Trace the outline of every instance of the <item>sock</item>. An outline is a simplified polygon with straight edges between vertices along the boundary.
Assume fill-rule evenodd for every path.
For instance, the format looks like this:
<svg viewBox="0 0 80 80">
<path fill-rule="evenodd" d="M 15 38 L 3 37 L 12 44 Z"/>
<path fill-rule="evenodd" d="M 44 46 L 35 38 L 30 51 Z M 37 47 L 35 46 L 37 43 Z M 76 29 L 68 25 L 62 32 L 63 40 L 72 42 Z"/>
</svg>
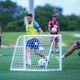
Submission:
<svg viewBox="0 0 80 80">
<path fill-rule="evenodd" d="M 65 57 L 64 54 L 63 56 L 62 54 L 62 61 Z"/>
</svg>

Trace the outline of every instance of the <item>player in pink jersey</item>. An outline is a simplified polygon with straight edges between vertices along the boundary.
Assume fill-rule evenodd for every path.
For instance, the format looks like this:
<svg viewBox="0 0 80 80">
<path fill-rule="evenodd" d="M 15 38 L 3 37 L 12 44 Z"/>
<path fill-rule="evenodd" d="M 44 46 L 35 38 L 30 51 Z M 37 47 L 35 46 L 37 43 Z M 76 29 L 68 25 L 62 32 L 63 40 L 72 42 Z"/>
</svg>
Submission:
<svg viewBox="0 0 80 80">
<path fill-rule="evenodd" d="M 51 21 L 49 21 L 48 26 L 48 31 L 49 31 L 51 35 L 56 35 L 60 33 L 60 30 L 57 19 L 56 17 L 57 17 L 56 13 L 54 13 L 53 12 Z M 59 40 L 57 36 L 55 39 L 55 52 L 59 52 L 58 47 L 58 42 Z M 53 33 L 52 28 L 56 28 L 57 29 L 55 33 L 54 31 Z M 50 39 L 51 43 L 53 41 L 53 37 L 51 37 Z"/>
</svg>

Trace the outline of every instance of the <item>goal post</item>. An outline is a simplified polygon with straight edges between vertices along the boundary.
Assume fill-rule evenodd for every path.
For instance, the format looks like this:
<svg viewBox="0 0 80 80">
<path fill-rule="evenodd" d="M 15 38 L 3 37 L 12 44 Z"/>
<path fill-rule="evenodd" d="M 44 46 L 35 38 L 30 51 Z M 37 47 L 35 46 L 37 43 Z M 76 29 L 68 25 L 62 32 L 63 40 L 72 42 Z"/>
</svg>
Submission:
<svg viewBox="0 0 80 80">
<path fill-rule="evenodd" d="M 16 42 L 16 43 L 13 54 L 11 65 L 10 70 L 17 70 L 15 71 L 20 70 L 21 71 L 22 69 L 22 71 L 26 69 L 26 61 L 25 63 L 26 57 L 25 44 L 25 37 L 23 36 L 19 36 Z"/>
<path fill-rule="evenodd" d="M 61 58 L 62 54 L 62 37 L 59 33 L 59 35 L 25 35 L 19 36 L 16 42 L 16 44 L 14 50 L 12 59 L 10 69 L 12 71 L 61 71 L 62 69 L 62 62 Z M 37 39 L 39 42 L 39 46 L 37 46 L 41 49 L 39 49 L 43 55 L 47 58 L 47 56 L 49 60 L 47 62 L 45 66 L 39 66 L 38 63 L 39 60 L 43 58 L 39 56 L 40 55 L 35 54 L 34 44 L 33 47 L 31 50 L 31 65 L 27 65 L 26 63 L 26 59 L 27 59 L 26 55 L 28 52 L 26 48 L 27 44 L 28 41 L 31 40 L 32 38 L 34 42 L 35 40 L 33 39 Z M 55 39 L 57 36 L 59 40 L 58 43 L 58 51 L 56 54 L 55 49 Z M 50 39 L 52 36 L 53 40 L 51 43 Z M 31 41 L 30 43 L 32 43 Z"/>
</svg>

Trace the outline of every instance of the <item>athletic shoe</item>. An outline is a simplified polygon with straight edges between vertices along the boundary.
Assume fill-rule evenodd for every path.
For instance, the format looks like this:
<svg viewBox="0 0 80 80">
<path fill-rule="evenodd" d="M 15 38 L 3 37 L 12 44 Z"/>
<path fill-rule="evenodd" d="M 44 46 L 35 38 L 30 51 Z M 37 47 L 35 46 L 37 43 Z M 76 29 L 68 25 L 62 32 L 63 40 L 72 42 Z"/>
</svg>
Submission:
<svg viewBox="0 0 80 80">
<path fill-rule="evenodd" d="M 31 60 L 29 58 L 26 63 L 27 65 L 31 65 Z"/>
<path fill-rule="evenodd" d="M 46 56 L 47 61 L 49 61 L 49 56 Z"/>
</svg>

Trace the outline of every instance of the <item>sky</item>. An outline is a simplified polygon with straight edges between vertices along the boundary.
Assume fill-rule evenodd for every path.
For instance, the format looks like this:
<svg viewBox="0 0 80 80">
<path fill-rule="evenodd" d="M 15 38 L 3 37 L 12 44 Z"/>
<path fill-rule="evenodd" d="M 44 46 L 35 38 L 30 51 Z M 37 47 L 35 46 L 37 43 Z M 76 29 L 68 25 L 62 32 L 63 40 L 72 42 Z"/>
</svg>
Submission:
<svg viewBox="0 0 80 80">
<path fill-rule="evenodd" d="M 49 4 L 53 6 L 58 6 L 62 8 L 63 10 L 63 14 L 66 15 L 72 15 L 70 14 L 80 15 L 80 0 L 34 0 L 34 7 L 35 7 L 39 5 L 39 6 L 43 6 L 48 3 Z M 18 5 L 22 5 L 21 6 L 26 8 L 29 9 L 28 6 L 29 0 L 11 0 L 17 3 Z"/>
</svg>

